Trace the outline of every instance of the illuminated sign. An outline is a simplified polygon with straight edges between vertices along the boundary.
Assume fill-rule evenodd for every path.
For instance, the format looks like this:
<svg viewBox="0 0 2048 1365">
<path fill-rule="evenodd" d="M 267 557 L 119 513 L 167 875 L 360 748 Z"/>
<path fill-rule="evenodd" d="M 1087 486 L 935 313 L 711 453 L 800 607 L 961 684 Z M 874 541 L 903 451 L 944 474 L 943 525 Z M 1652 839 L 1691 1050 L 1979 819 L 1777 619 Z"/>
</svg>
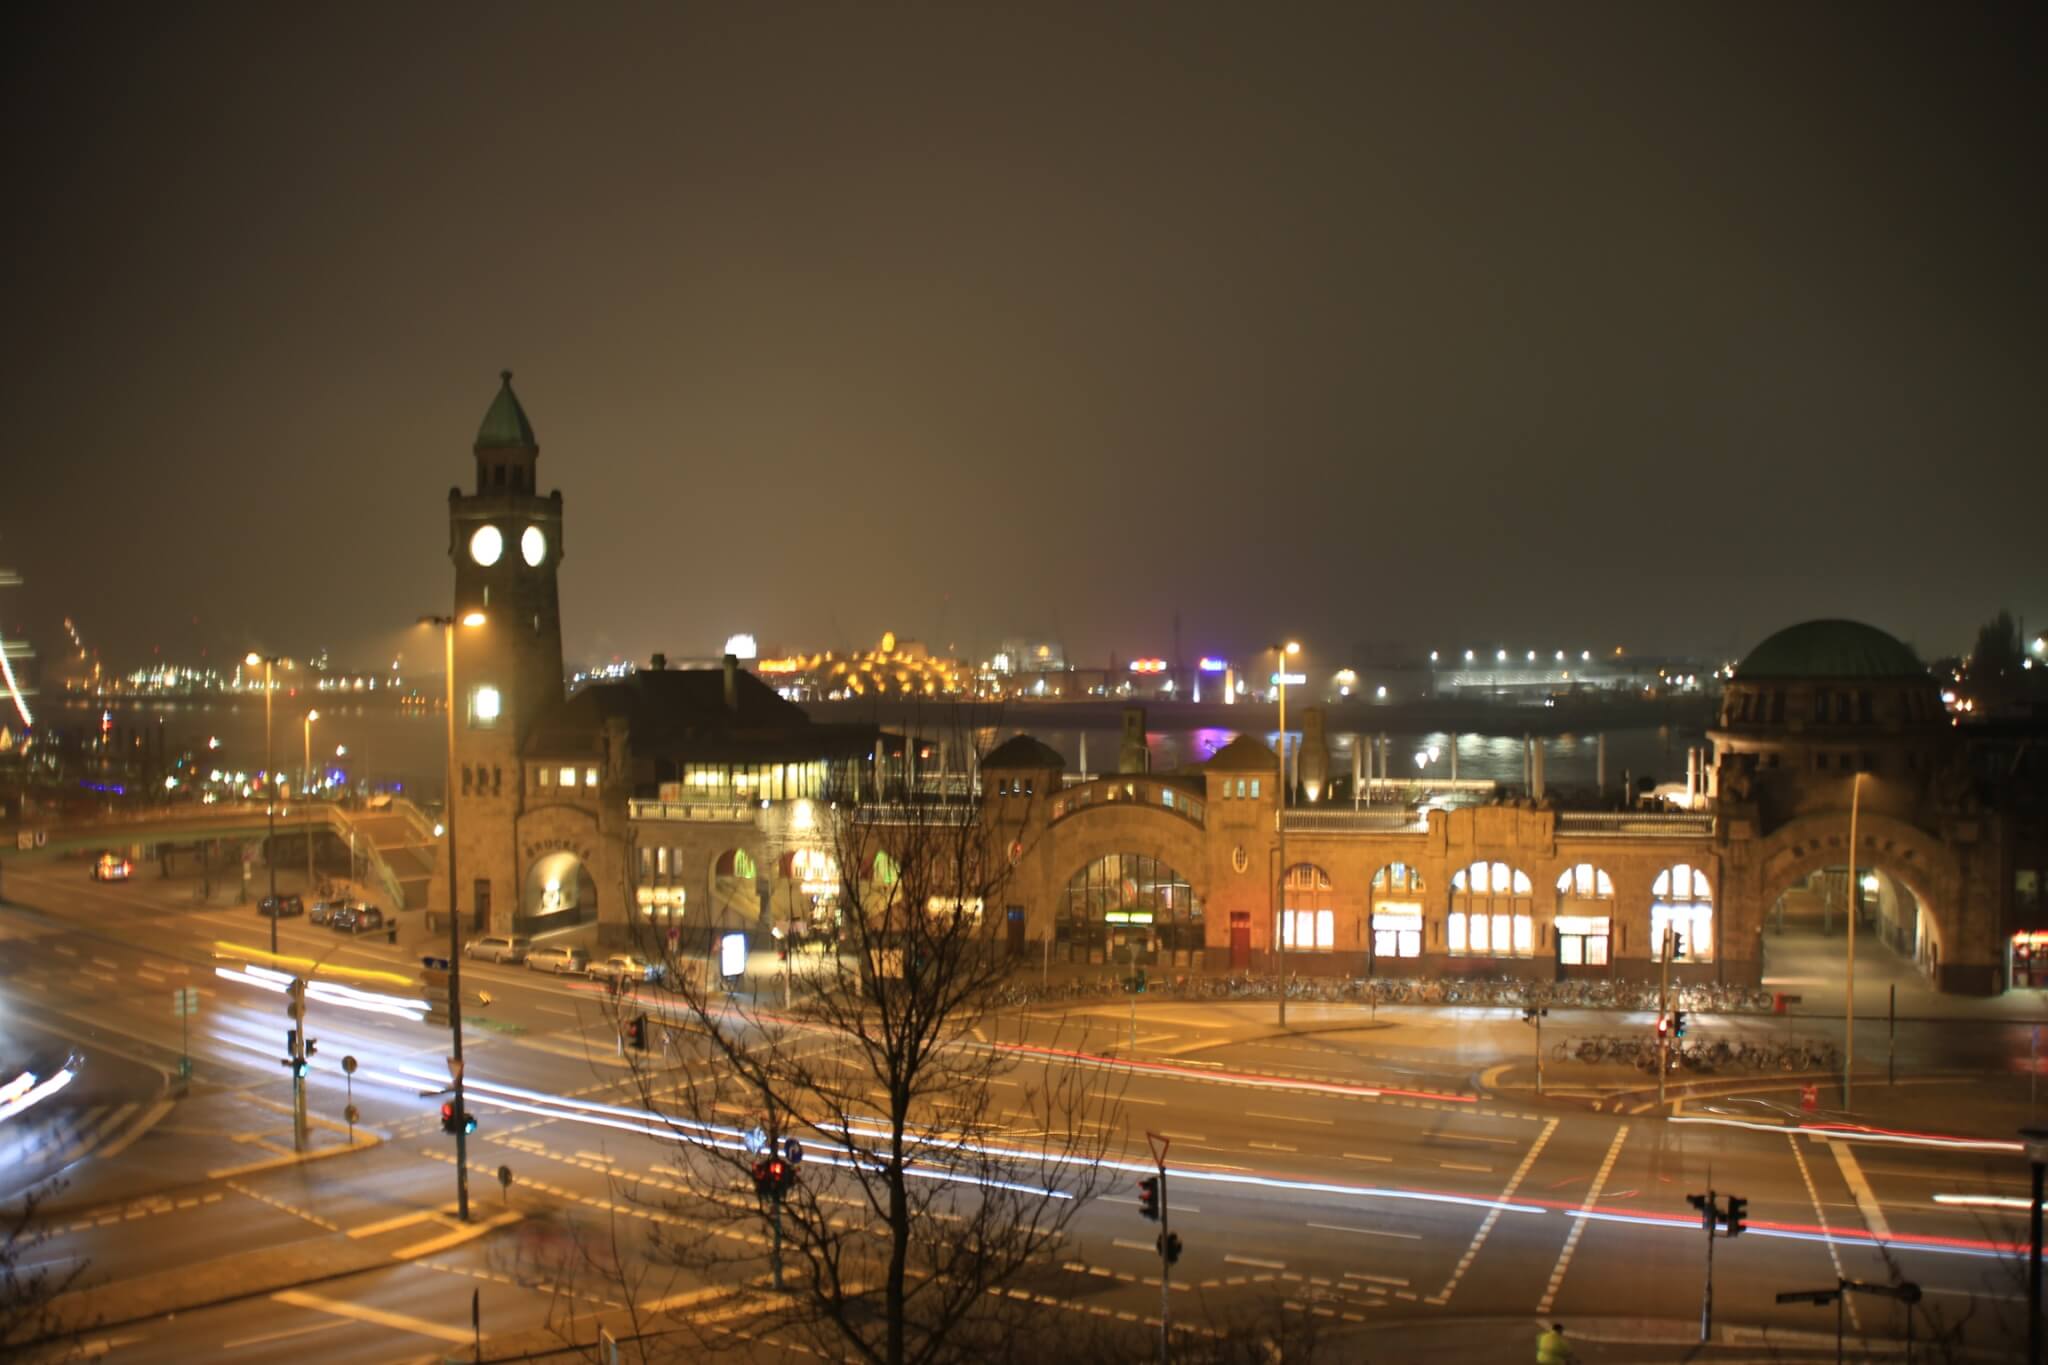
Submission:
<svg viewBox="0 0 2048 1365">
<path fill-rule="evenodd" d="M 1228 663 L 1223 659 L 1211 656 L 1205 656 L 1199 662 L 1200 669 L 1205 672 L 1216 673 L 1225 671 Z"/>
<path fill-rule="evenodd" d="M 1132 660 L 1129 665 L 1129 670 L 1134 673 L 1153 674 L 1164 672 L 1168 666 L 1166 661 L 1162 659 L 1150 658 Z"/>
<path fill-rule="evenodd" d="M 1282 674 L 1276 673 L 1269 676 L 1273 685 L 1285 684 L 1291 686 L 1300 686 L 1306 684 L 1306 675 L 1297 673 Z"/>
<path fill-rule="evenodd" d="M 747 957 L 747 942 L 745 934 L 736 932 L 723 935 L 720 944 L 721 973 L 727 977 L 736 977 L 744 974 Z"/>
</svg>

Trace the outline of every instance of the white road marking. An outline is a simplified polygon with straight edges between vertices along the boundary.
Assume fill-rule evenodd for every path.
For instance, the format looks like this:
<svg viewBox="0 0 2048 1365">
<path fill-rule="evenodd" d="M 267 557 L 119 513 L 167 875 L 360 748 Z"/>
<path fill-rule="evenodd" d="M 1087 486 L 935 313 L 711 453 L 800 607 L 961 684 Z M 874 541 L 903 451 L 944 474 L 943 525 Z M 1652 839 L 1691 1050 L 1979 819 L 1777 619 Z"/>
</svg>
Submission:
<svg viewBox="0 0 2048 1365">
<path fill-rule="evenodd" d="M 1424 1301 L 1441 1307 L 1448 1302 L 1459 1282 L 1482 1248 L 1492 1229 L 1499 1219 L 1504 1205 L 1510 1200 L 1561 1121 L 1555 1117 L 1546 1120 L 1543 1130 L 1532 1144 L 1523 1159 L 1498 1196 L 1496 1205 L 1489 1210 L 1465 1252 L 1439 1292 Z"/>
<path fill-rule="evenodd" d="M 1391 1156 L 1350 1152 L 1345 1152 L 1341 1154 L 1344 1158 L 1354 1160 L 1381 1163 L 1391 1163 L 1393 1159 Z"/>
<path fill-rule="evenodd" d="M 1809 1169 L 1800 1150 L 1797 1135 L 1788 1133 L 1787 1140 L 1816 1212 L 1838 1279 L 1846 1279 L 1838 1250 Z M 1844 1295 L 1844 1301 L 1852 1324 L 1860 1335 L 1862 1329 L 1855 1295 Z"/>
<path fill-rule="evenodd" d="M 1342 1277 L 1347 1280 L 1354 1280 L 1403 1288 L 1409 1287 L 1410 1281 L 1404 1278 L 1375 1275 L 1352 1271 L 1345 1271 Z"/>
<path fill-rule="evenodd" d="M 1279 1152 L 1294 1153 L 1298 1152 L 1299 1148 L 1286 1144 L 1272 1143 L 1259 1140 L 1252 1140 L 1247 1145 L 1252 1148 Z"/>
<path fill-rule="evenodd" d="M 1334 1126 L 1335 1120 L 1269 1113 L 1257 1111 L 1246 1111 L 1245 1117 L 1272 1119 L 1273 1120 L 1327 1126 Z"/>
<path fill-rule="evenodd" d="M 1539 1315 L 1550 1310 L 1582 1234 L 1591 1220 L 1579 1218 L 1574 1220 L 1549 1279 L 1546 1289 L 1535 1310 Z M 1596 1204 L 1616 1161 L 1629 1130 L 1629 1124 L 1620 1126 L 1590 1186 L 1580 1210 L 1590 1210 Z"/>
<path fill-rule="evenodd" d="M 474 1337 L 469 1328 L 457 1329 L 408 1315 L 385 1311 L 358 1304 L 326 1298 L 301 1291 L 284 1291 L 272 1295 L 273 1300 L 295 1306 L 460 1344 L 469 1344 Z"/>
<path fill-rule="evenodd" d="M 1156 1245 L 1152 1243 L 1133 1242 L 1120 1239 L 1113 1239 L 1112 1245 L 1118 1248 L 1136 1250 L 1155 1255 L 1158 1254 Z"/>
<path fill-rule="evenodd" d="M 1243 1256 L 1232 1253 L 1227 1253 L 1224 1258 L 1226 1263 L 1242 1265 L 1278 1271 L 1286 1269 L 1286 1263 Z"/>
<path fill-rule="evenodd" d="M 1830 1144 L 1844 1180 L 1856 1203 L 1872 1236 L 1881 1243 L 1891 1240 L 1891 1232 L 1878 1200 L 1848 1143 L 1835 1142 Z"/>
<path fill-rule="evenodd" d="M 1475 1173 L 1492 1174 L 1493 1167 L 1488 1166 L 1449 1162 L 1438 1162 L 1440 1169 Z"/>
<path fill-rule="evenodd" d="M 1432 1140 L 1440 1140 L 1491 1143 L 1511 1146 L 1516 1144 L 1517 1140 L 1512 1138 L 1444 1132 L 1434 1132 L 1429 1135 Z"/>
<path fill-rule="evenodd" d="M 1377 1230 L 1315 1222 L 1310 1222 L 1305 1225 L 1314 1228 L 1363 1235 L 1408 1240 L 1421 1240 L 1421 1234 Z M 1407 1281 L 1400 1281 L 1405 1285 Z"/>
<path fill-rule="evenodd" d="M 333 1319 L 293 1329 L 223 1342 L 220 1349 L 228 1350 L 280 1341 L 332 1329 L 346 1325 L 346 1320 L 342 1318 Z"/>
</svg>

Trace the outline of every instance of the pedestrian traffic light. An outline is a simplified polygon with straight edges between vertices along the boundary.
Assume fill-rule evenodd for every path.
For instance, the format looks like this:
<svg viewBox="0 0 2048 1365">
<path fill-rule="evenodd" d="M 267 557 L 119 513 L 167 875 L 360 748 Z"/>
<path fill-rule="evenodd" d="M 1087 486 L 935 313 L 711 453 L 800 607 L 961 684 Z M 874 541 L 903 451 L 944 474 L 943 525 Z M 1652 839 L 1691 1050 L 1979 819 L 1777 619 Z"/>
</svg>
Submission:
<svg viewBox="0 0 2048 1365">
<path fill-rule="evenodd" d="M 755 1160 L 750 1171 L 757 1197 L 767 1197 L 771 1189 L 770 1164 L 766 1158 Z"/>
<path fill-rule="evenodd" d="M 298 1051 L 299 1029 L 292 1028 L 287 1031 L 287 1054 L 296 1058 Z"/>
<path fill-rule="evenodd" d="M 1156 1241 L 1155 1245 L 1168 1265 L 1177 1264 L 1182 1252 L 1182 1242 L 1178 1234 L 1168 1232 Z"/>
<path fill-rule="evenodd" d="M 442 1128 L 445 1133 L 466 1135 L 475 1133 L 478 1120 L 464 1109 L 460 1109 L 453 1101 L 444 1102 L 441 1110 Z"/>
<path fill-rule="evenodd" d="M 1726 1219 L 1726 1235 L 1732 1237 L 1739 1235 L 1744 1231 L 1747 1203 L 1746 1199 L 1736 1197 L 1731 1195 L 1728 1200 Z"/>
<path fill-rule="evenodd" d="M 1138 1183 L 1138 1199 L 1140 1215 L 1149 1220 L 1157 1220 L 1159 1216 L 1159 1187 L 1160 1181 L 1158 1177 L 1146 1177 Z"/>
<path fill-rule="evenodd" d="M 452 1100 L 443 1104 L 441 1108 L 441 1126 L 443 1132 L 452 1135 L 457 1131 L 456 1108 Z"/>
<path fill-rule="evenodd" d="M 1660 1042 L 1668 1037 L 1670 1029 L 1670 1016 L 1660 1013 L 1656 1022 L 1656 1032 Z"/>
<path fill-rule="evenodd" d="M 303 1056 L 309 1060 L 317 1054 L 317 1039 L 313 1039 L 309 1037 L 306 1041 Z"/>
<path fill-rule="evenodd" d="M 1685 1036 L 1687 1027 L 1686 1014 L 1682 1011 L 1674 1011 L 1672 1017 L 1672 1032 L 1674 1037 L 1681 1038 Z"/>
<path fill-rule="evenodd" d="M 647 1017 L 643 1014 L 626 1021 L 625 1032 L 627 1043 L 636 1050 L 646 1050 L 648 1045 L 647 1036 Z"/>
</svg>

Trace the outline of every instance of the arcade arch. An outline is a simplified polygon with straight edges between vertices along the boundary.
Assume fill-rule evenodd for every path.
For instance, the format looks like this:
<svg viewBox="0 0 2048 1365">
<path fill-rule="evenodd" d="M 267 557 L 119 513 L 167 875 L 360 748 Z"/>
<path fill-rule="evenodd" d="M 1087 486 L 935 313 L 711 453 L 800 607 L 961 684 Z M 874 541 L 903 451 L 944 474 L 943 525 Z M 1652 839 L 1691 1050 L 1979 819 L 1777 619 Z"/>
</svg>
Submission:
<svg viewBox="0 0 2048 1365">
<path fill-rule="evenodd" d="M 760 921 L 762 909 L 757 866 L 751 854 L 744 848 L 727 848 L 713 861 L 709 903 L 709 912 L 714 925 L 751 924 Z"/>
<path fill-rule="evenodd" d="M 1558 900 L 1553 927 L 1558 965 L 1567 968 L 1605 968 L 1610 965 L 1615 913 L 1615 889 L 1610 875 L 1592 863 L 1580 863 L 1563 869 L 1557 881 Z"/>
<path fill-rule="evenodd" d="M 1664 960 L 1667 926 L 1672 933 L 1673 961 L 1712 962 L 1715 956 L 1713 890 L 1705 870 L 1680 862 L 1659 873 L 1653 883 L 1650 910 L 1650 960 Z"/>
<path fill-rule="evenodd" d="M 1141 853 L 1109 853 L 1091 860 L 1072 875 L 1056 912 L 1054 955 L 1072 962 L 1139 964 L 1155 962 L 1188 965 L 1204 950 L 1203 909 L 1188 880 L 1163 860 Z"/>
<path fill-rule="evenodd" d="M 530 865 L 524 884 L 514 926 L 516 932 L 532 935 L 573 927 L 597 918 L 597 886 L 580 857 L 569 851 L 555 851 L 540 856 Z"/>
<path fill-rule="evenodd" d="M 1424 937 L 1424 912 L 1423 897 L 1426 887 L 1420 867 L 1395 861 L 1382 867 L 1373 876 L 1369 885 L 1368 917 L 1371 930 L 1371 953 L 1373 961 L 1421 958 Z"/>
<path fill-rule="evenodd" d="M 1289 867 L 1285 881 L 1285 900 L 1281 919 L 1279 941 L 1288 952 L 1331 952 L 1335 946 L 1335 918 L 1332 881 L 1327 871 L 1311 863 L 1299 863 Z"/>
<path fill-rule="evenodd" d="M 1452 874 L 1451 906 L 1446 925 L 1446 948 L 1451 955 L 1525 957 L 1534 955 L 1533 883 L 1526 873 L 1499 861 L 1478 861 Z"/>
</svg>

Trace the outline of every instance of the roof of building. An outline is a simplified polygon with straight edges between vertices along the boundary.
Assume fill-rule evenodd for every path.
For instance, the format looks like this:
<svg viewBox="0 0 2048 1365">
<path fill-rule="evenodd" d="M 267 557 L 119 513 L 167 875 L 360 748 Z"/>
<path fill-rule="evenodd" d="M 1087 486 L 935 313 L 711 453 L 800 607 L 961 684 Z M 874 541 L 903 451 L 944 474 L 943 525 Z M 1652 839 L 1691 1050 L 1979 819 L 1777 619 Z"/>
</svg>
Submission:
<svg viewBox="0 0 2048 1365">
<path fill-rule="evenodd" d="M 1826 619 L 1809 621 L 1780 630 L 1755 647 L 1735 669 L 1737 681 L 1788 679 L 1925 679 L 1928 671 L 1909 646 L 1880 629 L 1852 620 Z"/>
<path fill-rule="evenodd" d="M 539 718 L 524 744 L 527 757 L 544 758 L 601 751 L 605 721 L 618 717 L 627 723 L 630 747 L 635 757 L 706 763 L 770 763 L 865 755 L 875 747 L 873 727 L 817 724 L 801 709 L 744 669 L 734 673 L 734 707 L 726 706 L 724 669 L 645 670 L 616 682 L 586 686 Z"/>
<path fill-rule="evenodd" d="M 1238 736 L 1214 754 L 1204 767 L 1218 771 L 1275 771 L 1279 760 L 1274 750 L 1252 735 Z"/>
<path fill-rule="evenodd" d="M 501 373 L 501 386 L 484 417 L 475 442 L 476 450 L 509 448 L 537 450 L 537 440 L 532 427 L 511 385 L 512 372 L 504 369 Z"/>
<path fill-rule="evenodd" d="M 1028 734 L 1019 734 L 990 751 L 980 762 L 984 770 L 1046 770 L 1065 771 L 1066 761 L 1059 752 Z"/>
</svg>

